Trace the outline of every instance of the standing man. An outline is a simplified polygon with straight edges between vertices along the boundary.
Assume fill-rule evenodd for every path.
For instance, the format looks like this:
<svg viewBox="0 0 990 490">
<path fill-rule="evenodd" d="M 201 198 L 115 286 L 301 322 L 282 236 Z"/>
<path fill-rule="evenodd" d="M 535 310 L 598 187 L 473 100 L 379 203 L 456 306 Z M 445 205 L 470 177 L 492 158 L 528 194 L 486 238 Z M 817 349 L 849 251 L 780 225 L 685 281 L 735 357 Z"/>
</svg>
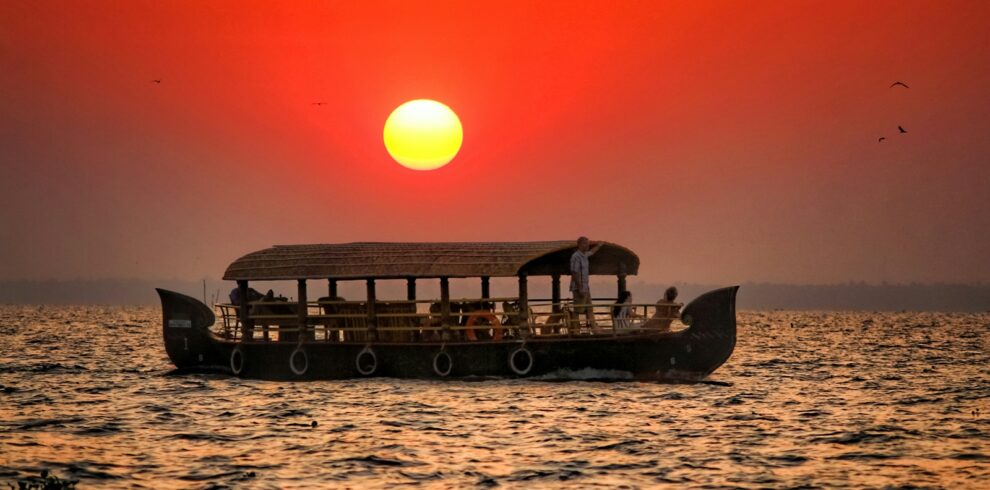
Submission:
<svg viewBox="0 0 990 490">
<path fill-rule="evenodd" d="M 572 295 L 572 304 L 577 305 L 575 311 L 579 318 L 582 309 L 587 317 L 587 324 L 590 329 L 595 327 L 594 313 L 591 304 L 591 299 L 589 279 L 589 257 L 596 253 L 601 247 L 602 243 L 597 243 L 592 250 L 591 243 L 587 237 L 582 236 L 577 241 L 578 250 L 574 252 L 570 260 L 571 281 L 570 288 Z"/>
</svg>

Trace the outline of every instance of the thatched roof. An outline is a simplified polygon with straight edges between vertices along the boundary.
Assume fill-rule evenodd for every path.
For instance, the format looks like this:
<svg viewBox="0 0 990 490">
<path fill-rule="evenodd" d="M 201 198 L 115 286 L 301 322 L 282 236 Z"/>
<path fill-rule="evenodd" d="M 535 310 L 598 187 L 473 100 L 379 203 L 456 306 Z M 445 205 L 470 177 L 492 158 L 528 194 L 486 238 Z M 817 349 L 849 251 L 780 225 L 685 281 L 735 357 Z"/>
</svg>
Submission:
<svg viewBox="0 0 990 490">
<path fill-rule="evenodd" d="M 361 243 L 302 245 L 279 245 L 245 255 L 232 263 L 223 275 L 225 280 L 277 280 L 333 278 L 343 279 L 374 278 L 445 277 L 509 277 L 524 272 L 531 275 L 569 274 L 569 259 L 576 247 L 575 240 L 562 241 L 467 243 Z M 590 260 L 592 275 L 614 275 L 622 272 L 632 275 L 638 273 L 639 259 L 633 252 L 621 246 L 605 242 L 602 248 Z"/>
</svg>

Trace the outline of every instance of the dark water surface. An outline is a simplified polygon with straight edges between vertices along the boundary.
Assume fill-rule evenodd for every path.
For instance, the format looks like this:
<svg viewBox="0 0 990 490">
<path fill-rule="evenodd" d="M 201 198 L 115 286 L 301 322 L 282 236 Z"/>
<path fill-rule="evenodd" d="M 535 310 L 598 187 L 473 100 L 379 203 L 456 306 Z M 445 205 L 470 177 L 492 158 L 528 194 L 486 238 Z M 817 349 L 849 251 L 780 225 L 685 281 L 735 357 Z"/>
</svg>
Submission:
<svg viewBox="0 0 990 490">
<path fill-rule="evenodd" d="M 990 314 L 742 312 L 737 353 L 710 378 L 733 385 L 671 385 L 631 382 L 547 381 L 430 382 L 387 379 L 298 383 L 259 382 L 209 375 L 166 376 L 171 367 L 162 348 L 158 308 L 40 307 L 0 306 L 0 486 L 48 468 L 60 476 L 81 479 L 80 487 L 356 487 L 417 486 L 588 487 L 901 487 L 990 488 Z"/>
</svg>

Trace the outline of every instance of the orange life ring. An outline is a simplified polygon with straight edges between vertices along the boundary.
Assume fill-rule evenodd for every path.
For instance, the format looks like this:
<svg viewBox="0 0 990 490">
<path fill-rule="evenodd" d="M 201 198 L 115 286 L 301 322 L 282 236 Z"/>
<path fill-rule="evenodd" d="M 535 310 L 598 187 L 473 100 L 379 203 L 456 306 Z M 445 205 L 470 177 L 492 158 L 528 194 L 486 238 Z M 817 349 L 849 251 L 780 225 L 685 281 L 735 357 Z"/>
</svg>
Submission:
<svg viewBox="0 0 990 490">
<path fill-rule="evenodd" d="M 472 327 L 476 325 L 480 319 L 486 319 L 491 327 L 493 332 L 493 339 L 499 341 L 503 339 L 503 333 L 504 333 L 499 320 L 493 313 L 485 310 L 481 310 L 470 313 L 466 326 L 468 327 Z M 474 328 L 468 328 L 465 330 L 467 340 L 475 341 L 479 340 Z"/>
</svg>

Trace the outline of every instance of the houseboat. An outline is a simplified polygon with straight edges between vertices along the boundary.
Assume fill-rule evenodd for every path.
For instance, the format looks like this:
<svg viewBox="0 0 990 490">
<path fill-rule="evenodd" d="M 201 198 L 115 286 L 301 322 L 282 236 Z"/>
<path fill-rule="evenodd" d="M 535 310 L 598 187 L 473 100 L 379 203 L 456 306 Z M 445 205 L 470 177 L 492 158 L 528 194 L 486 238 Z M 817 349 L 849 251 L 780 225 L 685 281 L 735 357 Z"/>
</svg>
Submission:
<svg viewBox="0 0 990 490">
<path fill-rule="evenodd" d="M 223 279 L 237 282 L 229 303 L 208 305 L 190 296 L 158 288 L 163 310 L 163 333 L 166 352 L 178 370 L 222 372 L 245 378 L 272 380 L 305 380 L 380 377 L 435 379 L 467 378 L 550 377 L 572 373 L 603 373 L 631 379 L 686 382 L 701 381 L 730 358 L 736 342 L 735 286 L 705 292 L 682 308 L 671 294 L 655 303 L 615 302 L 625 296 L 627 276 L 637 274 L 641 260 L 629 248 L 603 241 L 588 261 L 591 276 L 614 276 L 616 288 L 581 305 L 561 296 L 561 281 L 570 279 L 570 261 L 577 248 L 574 241 L 479 243 L 361 243 L 276 246 L 248 254 L 231 263 Z M 292 299 L 258 294 L 250 285 L 259 281 L 294 281 L 296 296 Z M 377 288 L 384 281 L 404 283 L 405 299 L 380 299 Z M 477 282 L 477 293 L 465 298 L 451 298 L 451 280 Z M 362 298 L 343 298 L 337 290 L 345 281 L 362 281 Z M 439 297 L 422 299 L 417 289 L 430 281 L 439 286 Z M 512 294 L 499 297 L 491 295 L 492 278 L 510 285 Z M 545 285 L 549 276 L 549 297 L 532 294 L 530 282 Z M 327 294 L 312 301 L 311 287 L 316 283 Z"/>
</svg>

